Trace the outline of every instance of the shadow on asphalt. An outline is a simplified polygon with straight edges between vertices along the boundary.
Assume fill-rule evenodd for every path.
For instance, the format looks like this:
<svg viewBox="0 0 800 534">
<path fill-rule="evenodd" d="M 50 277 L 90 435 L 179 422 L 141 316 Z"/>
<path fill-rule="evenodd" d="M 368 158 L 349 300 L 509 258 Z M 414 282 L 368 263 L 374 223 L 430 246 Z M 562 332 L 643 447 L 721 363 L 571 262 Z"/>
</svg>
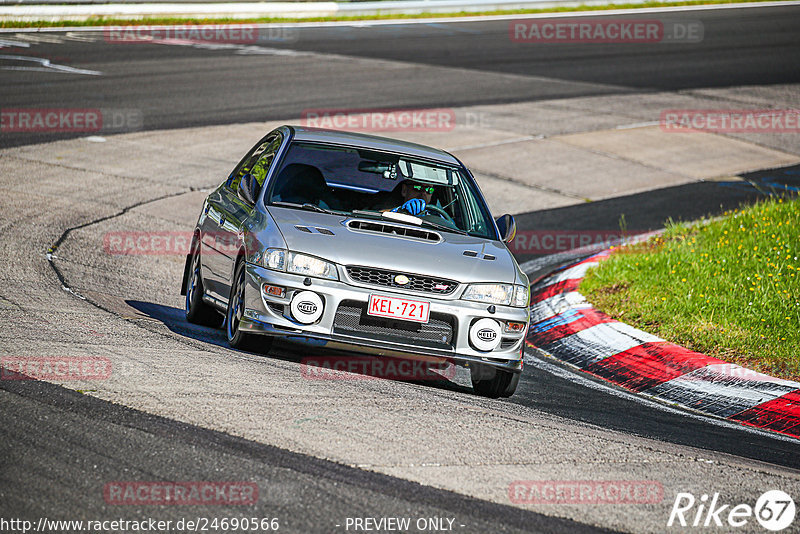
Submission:
<svg viewBox="0 0 800 534">
<path fill-rule="evenodd" d="M 421 378 L 417 378 L 417 370 L 406 371 L 391 363 L 399 364 L 399 359 L 350 353 L 345 351 L 327 349 L 322 346 L 303 344 L 289 340 L 277 340 L 268 351 L 257 351 L 249 353 L 294 363 L 301 366 L 305 365 L 321 369 L 311 370 L 307 373 L 321 379 L 337 379 L 330 375 L 330 368 L 346 370 L 354 375 L 351 379 L 387 379 L 426 386 L 431 388 L 473 394 L 472 388 L 457 383 L 448 378 L 455 378 L 452 370 L 431 371 L 431 375 L 426 374 Z M 148 317 L 162 323 L 172 332 L 180 336 L 232 350 L 228 344 L 225 332 L 222 328 L 211 328 L 188 323 L 185 318 L 183 309 L 150 302 L 134 300 L 125 300 L 127 304 Z M 313 354 L 309 353 L 309 347 L 313 348 Z M 388 362 L 384 366 L 379 362 Z"/>
</svg>

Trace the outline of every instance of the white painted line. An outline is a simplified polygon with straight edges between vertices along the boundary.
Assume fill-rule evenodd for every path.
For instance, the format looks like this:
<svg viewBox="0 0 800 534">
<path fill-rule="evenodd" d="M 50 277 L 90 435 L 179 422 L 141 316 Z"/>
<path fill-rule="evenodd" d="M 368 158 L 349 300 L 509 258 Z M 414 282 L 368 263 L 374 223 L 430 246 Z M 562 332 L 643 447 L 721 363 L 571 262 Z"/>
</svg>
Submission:
<svg viewBox="0 0 800 534">
<path fill-rule="evenodd" d="M 156 44 L 178 46 L 188 46 L 199 49 L 212 50 L 233 50 L 241 54 L 248 54 L 252 55 L 257 54 L 264 55 L 287 56 L 294 56 L 315 55 L 311 52 L 303 52 L 291 49 L 282 49 L 257 45 L 228 43 L 216 43 L 185 39 L 155 39 L 148 42 L 150 44 Z"/>
<path fill-rule="evenodd" d="M 20 41 L 8 40 L 0 39 L 0 48 L 7 47 L 19 47 L 28 48 L 30 47 L 30 43 Z"/>
<path fill-rule="evenodd" d="M 15 36 L 16 38 L 28 41 L 35 44 L 43 43 L 56 44 L 62 44 L 64 39 L 60 36 L 45 35 L 41 35 L 26 33 L 21 33 Z"/>
<path fill-rule="evenodd" d="M 589 269 L 598 265 L 599 261 L 592 261 L 588 262 L 585 262 L 552 275 L 546 285 L 539 286 L 542 287 L 546 287 L 565 280 L 584 278 Z"/>
<path fill-rule="evenodd" d="M 591 304 L 588 303 L 583 295 L 578 292 L 575 291 L 559 294 L 539 302 L 532 306 L 530 310 L 531 316 L 531 323 L 534 324 L 554 317 L 571 309 L 581 309 L 592 308 Z"/>
<path fill-rule="evenodd" d="M 710 372 L 707 368 L 700 368 L 646 390 L 644 393 L 674 402 L 722 417 L 729 417 L 763 403 L 770 401 L 796 389 L 795 387 L 767 382 L 752 381 L 719 374 L 719 370 Z"/>
<path fill-rule="evenodd" d="M 664 342 L 664 340 L 648 333 L 636 329 L 624 323 L 614 322 L 598 324 L 561 339 L 560 342 L 566 344 L 575 344 L 590 345 L 597 349 L 597 354 L 603 354 L 610 356 L 620 353 L 647 342 Z"/>
<path fill-rule="evenodd" d="M 93 75 L 96 76 L 102 75 L 103 72 L 85 69 L 80 69 L 64 65 L 56 64 L 52 63 L 49 59 L 43 58 L 13 55 L 0 55 L 0 60 L 6 60 L 30 62 L 40 65 L 31 67 L 23 66 L 4 66 L 0 67 L 4 70 L 54 72 L 61 72 L 71 74 Z"/>
<path fill-rule="evenodd" d="M 711 380 L 717 377 L 726 379 L 741 380 L 757 383 L 766 383 L 765 387 L 770 388 L 769 384 L 781 386 L 791 389 L 800 389 L 800 383 L 793 381 L 770 376 L 740 366 L 735 364 L 725 363 L 708 365 L 693 372 L 695 376 L 701 375 L 706 376 Z"/>
<path fill-rule="evenodd" d="M 651 121 L 647 122 L 643 122 L 624 125 L 620 125 L 614 128 L 617 130 L 623 130 L 640 128 L 645 127 L 656 126 L 660 124 L 660 121 Z"/>
</svg>

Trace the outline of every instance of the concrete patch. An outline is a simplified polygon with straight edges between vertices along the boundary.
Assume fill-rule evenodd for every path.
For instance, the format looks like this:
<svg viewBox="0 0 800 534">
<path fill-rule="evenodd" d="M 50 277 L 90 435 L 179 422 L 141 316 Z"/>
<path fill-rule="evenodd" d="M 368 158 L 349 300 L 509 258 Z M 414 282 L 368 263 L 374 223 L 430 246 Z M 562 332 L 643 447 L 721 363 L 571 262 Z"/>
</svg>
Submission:
<svg viewBox="0 0 800 534">
<path fill-rule="evenodd" d="M 597 153 L 619 158 L 696 179 L 702 179 L 794 164 L 800 161 L 798 156 L 762 147 L 743 141 L 705 132 L 668 132 L 655 125 L 641 128 L 620 129 L 567 135 L 556 138 L 561 142 Z"/>
<path fill-rule="evenodd" d="M 574 199 L 573 203 L 606 198 L 694 181 L 694 177 L 642 165 L 636 162 L 614 157 L 562 142 L 561 137 L 536 140 L 459 151 L 455 154 L 470 167 L 482 173 L 503 176 L 527 186 Z"/>
</svg>

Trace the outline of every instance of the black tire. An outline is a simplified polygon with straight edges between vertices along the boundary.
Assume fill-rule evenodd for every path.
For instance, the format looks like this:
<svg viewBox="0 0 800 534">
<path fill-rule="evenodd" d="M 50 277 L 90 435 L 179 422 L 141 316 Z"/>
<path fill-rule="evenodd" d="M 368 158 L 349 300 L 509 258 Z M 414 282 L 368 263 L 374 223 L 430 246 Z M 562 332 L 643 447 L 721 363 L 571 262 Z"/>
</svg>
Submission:
<svg viewBox="0 0 800 534">
<path fill-rule="evenodd" d="M 243 260 L 238 262 L 231 287 L 225 323 L 228 342 L 231 347 L 241 350 L 256 352 L 268 352 L 272 344 L 273 338 L 269 336 L 245 333 L 238 328 L 242 317 L 244 306 L 243 304 L 246 286 L 245 281 L 245 264 Z"/>
<path fill-rule="evenodd" d="M 519 383 L 521 373 L 510 373 L 513 375 L 508 385 L 501 395 L 501 397 L 507 398 L 512 396 L 515 392 Z"/>
<path fill-rule="evenodd" d="M 218 328 L 222 325 L 223 317 L 217 310 L 203 301 L 202 298 L 204 291 L 200 266 L 199 250 L 193 253 L 190 268 L 187 274 L 188 278 L 186 285 L 185 314 L 187 321 L 191 323 L 209 327 Z"/>
<path fill-rule="evenodd" d="M 471 377 L 474 392 L 478 395 L 489 398 L 510 397 L 515 392 L 519 377 L 517 373 L 489 367 L 478 364 L 471 364 Z"/>
</svg>

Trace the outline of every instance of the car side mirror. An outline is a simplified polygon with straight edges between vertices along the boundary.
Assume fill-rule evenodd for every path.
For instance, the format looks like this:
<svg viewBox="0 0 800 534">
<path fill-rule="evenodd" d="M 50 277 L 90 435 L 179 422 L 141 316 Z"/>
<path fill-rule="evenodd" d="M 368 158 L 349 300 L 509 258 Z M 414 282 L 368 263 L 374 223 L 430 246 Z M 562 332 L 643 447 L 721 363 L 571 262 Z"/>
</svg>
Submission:
<svg viewBox="0 0 800 534">
<path fill-rule="evenodd" d="M 241 199 L 251 204 L 255 204 L 255 180 L 251 173 L 245 173 L 240 180 L 237 193 L 240 198 Z"/>
<path fill-rule="evenodd" d="M 506 214 L 496 219 L 496 223 L 500 234 L 501 240 L 509 244 L 514 238 L 516 234 L 516 223 L 512 215 Z"/>
</svg>

